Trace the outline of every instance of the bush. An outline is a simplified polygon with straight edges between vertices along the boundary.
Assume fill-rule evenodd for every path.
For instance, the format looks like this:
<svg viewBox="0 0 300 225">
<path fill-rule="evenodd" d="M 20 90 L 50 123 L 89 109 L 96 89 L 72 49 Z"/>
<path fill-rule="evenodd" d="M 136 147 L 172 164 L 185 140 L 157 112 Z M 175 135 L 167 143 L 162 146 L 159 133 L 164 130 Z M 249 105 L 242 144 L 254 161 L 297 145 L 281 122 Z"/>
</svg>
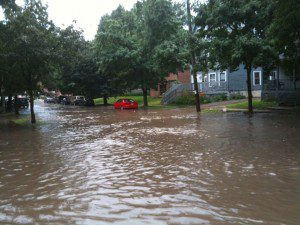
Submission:
<svg viewBox="0 0 300 225">
<path fill-rule="evenodd" d="M 195 103 L 195 94 L 194 96 L 193 92 L 185 92 L 173 102 L 174 104 L 183 105 L 194 105 Z M 213 102 L 211 100 L 211 99 L 202 94 L 200 94 L 200 103 L 205 104 Z"/>
<path fill-rule="evenodd" d="M 230 94 L 230 95 L 229 99 L 232 100 L 245 99 L 246 97 L 245 96 L 240 94 L 241 93 L 234 93 Z"/>
<path fill-rule="evenodd" d="M 193 93 L 189 92 L 185 92 L 173 102 L 174 104 L 183 105 L 194 105 L 195 103 L 195 98 Z"/>
<path fill-rule="evenodd" d="M 211 97 L 211 101 L 214 102 L 223 101 L 227 100 L 227 94 L 225 93 L 221 93 L 223 94 L 218 94 Z"/>
</svg>

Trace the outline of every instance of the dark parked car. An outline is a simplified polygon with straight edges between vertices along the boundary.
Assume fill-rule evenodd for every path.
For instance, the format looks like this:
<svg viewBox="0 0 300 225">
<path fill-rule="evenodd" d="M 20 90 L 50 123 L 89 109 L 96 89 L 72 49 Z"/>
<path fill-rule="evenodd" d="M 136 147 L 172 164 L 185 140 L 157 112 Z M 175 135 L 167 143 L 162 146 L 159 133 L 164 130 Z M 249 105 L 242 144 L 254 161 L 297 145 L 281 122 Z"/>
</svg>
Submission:
<svg viewBox="0 0 300 225">
<path fill-rule="evenodd" d="M 56 99 L 51 97 L 47 97 L 44 99 L 44 103 L 56 103 Z"/>
<path fill-rule="evenodd" d="M 73 102 L 74 105 L 83 106 L 85 105 L 86 101 L 85 97 L 83 96 L 75 96 L 75 98 Z"/>
<path fill-rule="evenodd" d="M 94 106 L 95 104 L 93 99 L 88 97 L 85 98 L 85 102 L 84 106 Z"/>
<path fill-rule="evenodd" d="M 14 104 L 17 104 L 19 108 L 28 108 L 29 106 L 29 102 L 27 97 L 22 96 L 18 96 L 14 101 Z"/>
<path fill-rule="evenodd" d="M 71 103 L 69 96 L 66 96 L 62 95 L 58 97 L 58 104 L 68 105 L 72 104 Z"/>
</svg>

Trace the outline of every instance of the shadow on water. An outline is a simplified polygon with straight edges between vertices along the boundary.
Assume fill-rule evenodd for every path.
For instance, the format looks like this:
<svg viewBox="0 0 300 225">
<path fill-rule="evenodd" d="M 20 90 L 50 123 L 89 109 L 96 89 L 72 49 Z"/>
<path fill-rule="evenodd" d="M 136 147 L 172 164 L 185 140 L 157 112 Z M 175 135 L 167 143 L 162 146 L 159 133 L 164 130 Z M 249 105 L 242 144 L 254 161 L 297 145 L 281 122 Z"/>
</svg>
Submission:
<svg viewBox="0 0 300 225">
<path fill-rule="evenodd" d="M 38 104 L 36 109 L 39 119 L 48 122 L 33 129 L 15 128 L 0 129 L 0 223 L 19 224 L 45 223 L 66 224 L 92 224 L 97 222 L 124 224 L 132 223 L 173 224 L 226 224 L 230 223 L 245 224 L 281 224 L 295 224 L 299 221 L 300 151 L 300 117 L 294 113 L 280 114 L 256 114 L 250 117 L 242 113 L 229 113 L 197 114 L 191 109 L 151 110 L 114 110 L 110 107 L 86 108 Z"/>
</svg>

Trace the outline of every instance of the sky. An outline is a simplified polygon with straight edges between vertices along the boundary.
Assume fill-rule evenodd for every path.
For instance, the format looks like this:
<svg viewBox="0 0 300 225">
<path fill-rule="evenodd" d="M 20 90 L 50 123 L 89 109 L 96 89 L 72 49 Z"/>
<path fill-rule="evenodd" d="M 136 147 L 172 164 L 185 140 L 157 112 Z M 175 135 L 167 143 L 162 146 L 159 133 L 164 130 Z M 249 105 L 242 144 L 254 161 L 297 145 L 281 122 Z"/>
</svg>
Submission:
<svg viewBox="0 0 300 225">
<path fill-rule="evenodd" d="M 98 26 L 100 19 L 103 15 L 111 13 L 115 9 L 121 4 L 127 10 L 131 9 L 134 4 L 138 0 L 84 0 L 86 1 L 78 0 L 42 0 L 43 3 L 48 5 L 49 18 L 54 21 L 55 24 L 60 27 L 71 25 L 74 20 L 76 21 L 76 28 L 80 28 L 84 30 L 84 35 L 86 40 L 92 40 L 96 34 Z M 23 4 L 23 0 L 17 0 L 17 4 L 21 5 Z M 185 0 L 175 0 L 178 2 L 182 2 Z"/>
</svg>

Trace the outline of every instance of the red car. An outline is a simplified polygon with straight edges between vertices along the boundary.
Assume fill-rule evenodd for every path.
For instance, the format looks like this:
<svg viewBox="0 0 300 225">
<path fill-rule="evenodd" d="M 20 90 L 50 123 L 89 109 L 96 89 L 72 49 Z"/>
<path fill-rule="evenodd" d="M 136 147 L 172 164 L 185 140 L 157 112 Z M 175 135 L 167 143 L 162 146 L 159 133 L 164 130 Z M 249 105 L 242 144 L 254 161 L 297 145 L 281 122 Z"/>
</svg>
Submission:
<svg viewBox="0 0 300 225">
<path fill-rule="evenodd" d="M 131 99 L 121 98 L 123 99 L 119 99 L 116 103 L 115 101 L 114 108 L 117 109 L 138 109 L 138 103 L 135 101 Z"/>
</svg>

